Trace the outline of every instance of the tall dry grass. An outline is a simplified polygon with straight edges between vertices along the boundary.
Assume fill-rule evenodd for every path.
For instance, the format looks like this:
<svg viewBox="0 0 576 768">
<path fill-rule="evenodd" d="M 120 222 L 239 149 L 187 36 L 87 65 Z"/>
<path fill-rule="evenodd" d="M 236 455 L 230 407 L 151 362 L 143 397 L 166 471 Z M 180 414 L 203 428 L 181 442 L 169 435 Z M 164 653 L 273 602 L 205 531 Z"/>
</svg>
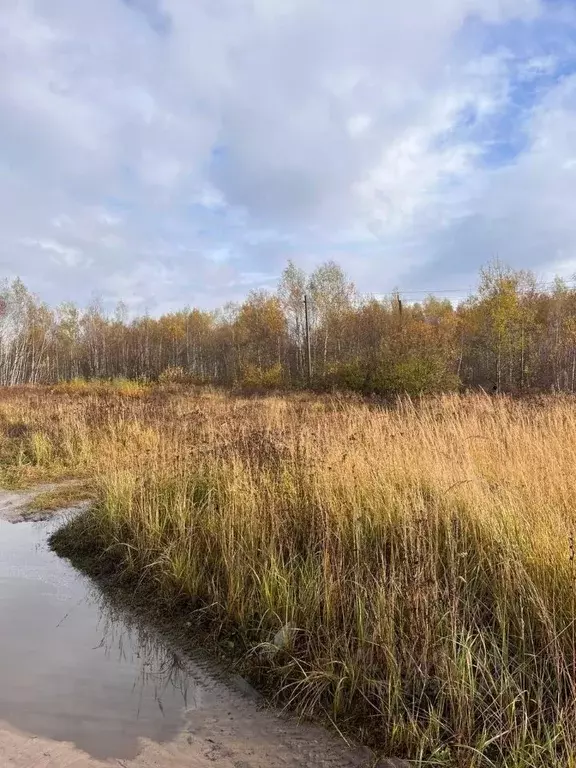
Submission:
<svg viewBox="0 0 576 768">
<path fill-rule="evenodd" d="M 5 434 L 0 450 L 6 478 L 69 474 L 93 476 L 99 496 L 94 509 L 62 532 L 57 546 L 78 554 L 101 554 L 161 599 L 200 601 L 202 612 L 223 633 L 239 634 L 254 670 L 281 699 L 306 714 L 321 714 L 341 729 L 353 730 L 391 755 L 407 756 L 429 765 L 479 766 L 576 766 L 576 573 L 574 532 L 576 519 L 576 411 L 572 400 L 553 397 L 523 402 L 481 396 L 443 397 L 384 409 L 347 399 L 273 398 L 242 401 L 219 394 L 195 395 L 149 393 L 139 397 L 43 395 L 28 391 L 4 397 L 0 405 L 0 423 Z"/>
</svg>

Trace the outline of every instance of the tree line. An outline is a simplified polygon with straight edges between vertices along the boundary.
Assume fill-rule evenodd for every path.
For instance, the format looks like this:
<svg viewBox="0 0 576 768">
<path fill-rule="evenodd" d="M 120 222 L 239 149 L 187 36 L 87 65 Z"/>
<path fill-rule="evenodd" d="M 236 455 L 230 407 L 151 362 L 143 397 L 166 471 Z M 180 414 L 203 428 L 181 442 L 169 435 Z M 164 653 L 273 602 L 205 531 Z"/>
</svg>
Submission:
<svg viewBox="0 0 576 768">
<path fill-rule="evenodd" d="M 29 292 L 20 280 L 4 284 L 0 296 L 0 384 L 50 383 L 77 378 L 96 379 L 117 377 L 169 381 L 184 381 L 258 389 L 305 386 L 309 383 L 304 298 L 308 297 L 312 385 L 319 388 L 348 389 L 368 394 L 424 393 L 474 387 L 500 391 L 576 391 L 576 289 L 560 278 L 543 287 L 531 272 L 513 270 L 496 261 L 481 270 L 476 293 L 458 304 L 431 295 L 420 302 L 405 302 L 400 295 L 381 298 L 361 296 L 337 263 L 327 262 L 308 274 L 289 262 L 275 292 L 253 291 L 243 302 L 212 311 L 188 308 L 158 317 L 142 316 L 131 319 L 121 304 L 111 316 L 96 302 L 82 310 L 70 302 L 53 309 Z"/>
</svg>

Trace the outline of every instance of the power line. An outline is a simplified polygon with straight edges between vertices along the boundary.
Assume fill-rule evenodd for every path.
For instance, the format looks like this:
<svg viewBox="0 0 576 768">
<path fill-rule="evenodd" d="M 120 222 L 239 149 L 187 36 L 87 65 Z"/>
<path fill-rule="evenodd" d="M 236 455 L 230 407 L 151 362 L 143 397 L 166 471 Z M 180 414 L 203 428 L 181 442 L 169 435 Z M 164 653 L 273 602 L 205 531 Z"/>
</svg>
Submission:
<svg viewBox="0 0 576 768">
<path fill-rule="evenodd" d="M 394 295 L 397 293 L 404 295 L 413 294 L 417 293 L 420 294 L 433 294 L 456 293 L 465 293 L 470 291 L 470 288 L 462 289 L 454 289 L 418 289 L 404 290 L 400 289 L 390 292 L 390 295 Z"/>
<path fill-rule="evenodd" d="M 406 296 L 414 294 L 435 295 L 441 295 L 450 293 L 455 294 L 469 294 L 474 291 L 470 286 L 466 288 L 430 289 L 395 289 L 392 291 L 381 294 L 383 296 L 390 296 L 394 297 L 398 294 Z M 556 280 L 549 281 L 540 281 L 533 284 L 533 288 L 543 288 L 556 285 Z M 576 284 L 576 278 L 562 280 L 563 284 L 574 287 Z M 519 293 L 528 293 L 532 289 L 522 289 Z"/>
</svg>

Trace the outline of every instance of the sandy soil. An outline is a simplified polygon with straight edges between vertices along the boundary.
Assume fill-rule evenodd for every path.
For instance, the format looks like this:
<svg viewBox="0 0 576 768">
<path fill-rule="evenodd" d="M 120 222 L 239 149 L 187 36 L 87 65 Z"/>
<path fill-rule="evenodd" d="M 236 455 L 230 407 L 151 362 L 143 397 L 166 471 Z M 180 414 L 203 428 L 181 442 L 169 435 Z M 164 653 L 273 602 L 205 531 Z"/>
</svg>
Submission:
<svg viewBox="0 0 576 768">
<path fill-rule="evenodd" d="M 109 768 L 113 766 L 126 768 L 259 768 L 335 768 L 353 766 L 372 766 L 374 763 L 335 743 L 322 731 L 292 724 L 277 722 L 268 714 L 261 713 L 255 717 L 239 714 L 235 708 L 234 715 L 223 718 L 221 713 L 204 711 L 196 721 L 189 724 L 185 732 L 172 743 L 161 745 L 143 740 L 141 752 L 134 760 L 113 759 L 105 762 L 94 760 L 71 744 L 51 741 L 15 731 L 0 721 L 0 764 L 5 768 Z M 377 768 L 400 768 L 409 764 L 398 761 L 380 761 Z"/>
<path fill-rule="evenodd" d="M 29 504 L 33 501 L 38 494 L 55 490 L 63 485 L 63 483 L 47 483 L 26 491 L 18 490 L 4 490 L 0 489 L 0 519 L 6 520 L 13 523 L 28 521 L 42 521 L 54 515 L 53 511 L 44 512 L 40 511 L 36 511 L 30 512 L 27 508 Z M 81 502 L 77 506 L 71 507 L 65 511 L 73 513 L 84 509 L 89 502 Z"/>
<path fill-rule="evenodd" d="M 124 768 L 242 768 L 354 768 L 377 765 L 381 768 L 400 768 L 408 763 L 394 760 L 376 762 L 367 751 L 349 747 L 342 741 L 319 727 L 299 723 L 292 719 L 262 708 L 258 699 L 221 679 L 211 678 L 208 670 L 202 684 L 210 693 L 206 707 L 187 711 L 182 732 L 172 742 L 159 744 L 146 739 L 140 739 L 138 754 L 133 759 L 123 760 L 114 757 L 104 761 L 95 759 L 71 743 L 52 740 L 17 730 L 13 725 L 0 720 L 0 767 L 5 768 L 108 768 L 112 766 Z M 45 486 L 34 491 L 20 492 L 0 491 L 0 517 L 16 524 L 23 519 L 23 512 L 36 493 L 50 488 Z"/>
</svg>

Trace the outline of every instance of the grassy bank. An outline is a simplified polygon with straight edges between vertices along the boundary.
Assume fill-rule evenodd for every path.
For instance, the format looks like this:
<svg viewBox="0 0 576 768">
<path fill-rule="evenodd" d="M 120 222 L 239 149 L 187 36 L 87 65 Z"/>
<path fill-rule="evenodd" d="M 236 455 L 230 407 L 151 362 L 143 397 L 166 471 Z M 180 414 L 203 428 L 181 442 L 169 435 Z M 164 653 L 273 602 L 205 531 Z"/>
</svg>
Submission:
<svg viewBox="0 0 576 768">
<path fill-rule="evenodd" d="M 59 534 L 57 548 L 121 575 L 164 604 L 185 610 L 201 606 L 199 619 L 221 638 L 234 638 L 255 675 L 284 702 L 307 714 L 320 715 L 390 754 L 447 766 L 576 766 L 576 572 L 574 535 L 576 487 L 576 411 L 572 400 L 552 397 L 523 402 L 477 396 L 439 398 L 382 409 L 354 400 L 295 397 L 246 400 L 213 393 L 191 395 L 148 388 L 137 394 L 26 390 L 4 393 L 0 402 L 1 458 L 4 483 L 68 476 L 85 477 L 96 496 L 95 508 Z"/>
</svg>

